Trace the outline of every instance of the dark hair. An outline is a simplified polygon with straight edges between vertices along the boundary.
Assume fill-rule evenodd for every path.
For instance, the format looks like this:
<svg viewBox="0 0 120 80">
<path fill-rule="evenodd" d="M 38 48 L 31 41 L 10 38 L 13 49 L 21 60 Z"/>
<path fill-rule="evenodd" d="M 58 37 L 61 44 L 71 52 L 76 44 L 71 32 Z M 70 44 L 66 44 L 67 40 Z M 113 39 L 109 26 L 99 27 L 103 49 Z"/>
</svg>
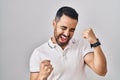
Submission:
<svg viewBox="0 0 120 80">
<path fill-rule="evenodd" d="M 77 20 L 78 22 L 78 14 L 75 9 L 72 8 L 67 6 L 63 6 L 65 7 L 62 7 L 57 11 L 55 19 L 56 21 L 60 21 L 59 20 L 62 16 L 63 14 L 69 17 Z"/>
</svg>

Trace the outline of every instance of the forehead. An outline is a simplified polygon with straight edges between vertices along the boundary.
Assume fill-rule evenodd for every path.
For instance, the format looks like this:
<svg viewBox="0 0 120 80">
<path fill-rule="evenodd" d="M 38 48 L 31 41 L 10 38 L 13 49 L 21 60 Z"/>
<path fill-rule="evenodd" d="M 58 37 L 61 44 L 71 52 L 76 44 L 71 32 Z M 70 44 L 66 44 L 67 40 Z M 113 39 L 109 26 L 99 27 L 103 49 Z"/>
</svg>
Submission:
<svg viewBox="0 0 120 80">
<path fill-rule="evenodd" d="M 65 15 L 63 15 L 58 22 L 58 24 L 68 27 L 76 27 L 78 21 L 75 19 L 69 17 Z"/>
</svg>

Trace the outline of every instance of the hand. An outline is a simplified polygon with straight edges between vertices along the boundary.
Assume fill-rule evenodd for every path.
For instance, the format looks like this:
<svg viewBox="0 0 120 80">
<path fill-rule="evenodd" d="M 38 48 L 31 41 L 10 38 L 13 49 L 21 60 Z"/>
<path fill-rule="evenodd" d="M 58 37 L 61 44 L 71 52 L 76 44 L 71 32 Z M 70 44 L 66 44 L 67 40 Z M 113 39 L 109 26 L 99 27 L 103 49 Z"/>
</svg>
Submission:
<svg viewBox="0 0 120 80">
<path fill-rule="evenodd" d="M 51 66 L 50 60 L 45 60 L 41 62 L 40 67 L 40 71 L 39 76 L 40 76 L 42 80 L 45 80 L 43 79 L 47 80 L 48 77 L 51 73 L 53 69 L 52 64 Z"/>
<path fill-rule="evenodd" d="M 91 45 L 92 44 L 94 43 L 97 42 L 96 37 L 92 29 L 93 28 L 90 28 L 86 29 L 83 33 L 83 37 L 89 41 Z"/>
</svg>

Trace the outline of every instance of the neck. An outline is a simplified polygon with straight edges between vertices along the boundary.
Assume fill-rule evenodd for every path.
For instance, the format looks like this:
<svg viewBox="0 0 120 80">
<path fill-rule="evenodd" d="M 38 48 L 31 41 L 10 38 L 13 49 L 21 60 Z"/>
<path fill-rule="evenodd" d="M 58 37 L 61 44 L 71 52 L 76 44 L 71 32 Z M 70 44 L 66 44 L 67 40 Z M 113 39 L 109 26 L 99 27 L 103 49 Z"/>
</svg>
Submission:
<svg viewBox="0 0 120 80">
<path fill-rule="evenodd" d="M 54 37 L 51 37 L 51 42 L 52 40 L 53 44 L 57 44 L 57 43 Z"/>
</svg>

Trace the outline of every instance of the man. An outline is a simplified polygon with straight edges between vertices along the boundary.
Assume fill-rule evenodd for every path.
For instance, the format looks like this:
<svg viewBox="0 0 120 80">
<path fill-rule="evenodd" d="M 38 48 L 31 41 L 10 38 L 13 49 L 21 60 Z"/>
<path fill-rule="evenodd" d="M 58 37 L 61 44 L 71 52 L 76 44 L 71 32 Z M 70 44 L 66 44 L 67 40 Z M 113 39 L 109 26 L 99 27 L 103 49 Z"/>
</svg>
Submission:
<svg viewBox="0 0 120 80">
<path fill-rule="evenodd" d="M 74 9 L 70 7 L 64 6 L 65 7 L 61 7 L 57 12 L 55 19 L 53 20 L 54 34 L 50 39 L 50 40 L 36 49 L 34 51 L 31 57 L 30 62 L 30 80 L 85 80 L 85 74 L 84 70 L 85 64 L 89 66 L 93 71 L 99 75 L 104 76 L 106 76 L 105 75 L 107 71 L 106 59 L 102 50 L 100 46 L 100 42 L 96 37 L 92 29 L 90 28 L 86 29 L 83 33 L 83 39 L 79 40 L 73 39 L 72 37 L 76 28 L 76 26 L 78 22 L 78 14 Z"/>
</svg>

